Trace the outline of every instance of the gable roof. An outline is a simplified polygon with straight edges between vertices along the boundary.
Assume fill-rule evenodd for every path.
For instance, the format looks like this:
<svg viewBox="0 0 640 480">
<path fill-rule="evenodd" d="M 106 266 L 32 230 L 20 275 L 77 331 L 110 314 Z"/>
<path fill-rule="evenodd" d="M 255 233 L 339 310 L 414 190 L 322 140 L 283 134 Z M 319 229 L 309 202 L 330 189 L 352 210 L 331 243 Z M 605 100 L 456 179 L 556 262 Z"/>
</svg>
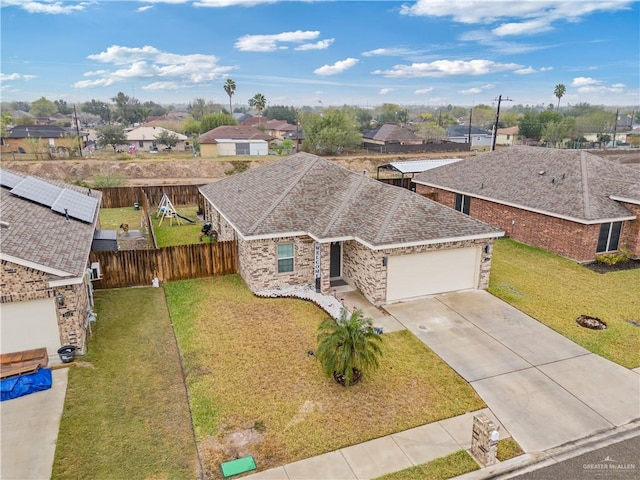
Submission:
<svg viewBox="0 0 640 480">
<path fill-rule="evenodd" d="M 250 126 L 238 125 L 233 126 L 219 126 L 199 136 L 199 144 L 217 143 L 217 140 L 225 139 L 238 140 L 262 140 L 269 141 L 273 138 L 259 129 Z"/>
<path fill-rule="evenodd" d="M 494 238 L 503 235 L 500 230 L 405 189 L 388 185 L 344 168 L 320 157 L 306 153 L 299 153 L 218 181 L 199 188 L 202 194 L 238 232 L 244 239 L 273 238 L 295 235 L 308 235 L 320 242 L 354 239 L 370 248 L 379 249 L 475 238 Z"/>
<path fill-rule="evenodd" d="M 134 141 L 147 140 L 152 141 L 162 134 L 165 131 L 177 135 L 179 140 L 183 141 L 188 139 L 188 137 L 184 135 L 167 129 L 159 126 L 143 126 L 134 129 L 126 133 L 127 141 Z"/>
<path fill-rule="evenodd" d="M 2 227 L 0 234 L 1 249 L 0 254 L 1 259 L 47 272 L 62 277 L 72 277 L 82 275 L 86 268 L 98 215 L 101 192 L 45 179 L 35 179 L 43 182 L 77 192 L 95 199 L 96 207 L 90 222 L 84 222 L 71 217 L 67 220 L 66 215 L 55 212 L 51 207 L 37 203 L 11 193 L 12 187 L 7 186 L 9 177 L 18 181 L 29 178 L 17 172 L 0 169 L 0 177 L 2 184 L 0 191 L 0 199 L 2 206 L 0 213 L 0 221 L 8 223 L 8 228 Z"/>
<path fill-rule="evenodd" d="M 402 141 L 418 141 L 423 140 L 411 130 L 405 127 L 394 124 L 386 123 L 375 129 L 368 131 L 363 134 L 363 138 L 387 142 Z"/>
<path fill-rule="evenodd" d="M 67 136 L 70 134 L 63 128 L 56 125 L 23 125 L 12 127 L 5 138 L 58 138 Z"/>
<path fill-rule="evenodd" d="M 604 221 L 631 219 L 636 217 L 618 201 L 613 200 L 611 196 L 630 197 L 640 200 L 640 171 L 583 151 L 520 146 L 501 149 L 473 157 L 419 174 L 414 177 L 413 182 L 432 186 L 472 196 L 582 223 L 600 223 Z"/>
</svg>

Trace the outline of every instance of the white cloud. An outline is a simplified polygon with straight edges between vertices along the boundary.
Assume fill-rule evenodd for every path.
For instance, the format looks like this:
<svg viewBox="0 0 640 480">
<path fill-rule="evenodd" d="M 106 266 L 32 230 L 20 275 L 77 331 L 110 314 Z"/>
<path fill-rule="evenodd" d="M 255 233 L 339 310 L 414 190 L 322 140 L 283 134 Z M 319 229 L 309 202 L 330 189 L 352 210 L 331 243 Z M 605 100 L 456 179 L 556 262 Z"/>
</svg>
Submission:
<svg viewBox="0 0 640 480">
<path fill-rule="evenodd" d="M 386 70 L 377 70 L 371 73 L 381 75 L 388 78 L 409 78 L 432 77 L 439 77 L 459 75 L 483 75 L 503 71 L 516 70 L 523 67 L 522 65 L 511 63 L 506 64 L 482 59 L 469 60 L 471 61 L 455 60 L 440 60 L 428 63 L 414 63 L 410 65 L 395 65 L 392 69 Z"/>
<path fill-rule="evenodd" d="M 482 89 L 475 87 L 473 88 L 472 88 L 464 90 L 459 90 L 458 93 L 465 95 L 478 94 L 482 92 Z"/>
<path fill-rule="evenodd" d="M 551 71 L 555 68 L 552 66 L 548 66 L 550 67 L 542 67 L 538 70 L 541 72 Z"/>
<path fill-rule="evenodd" d="M 574 21 L 584 16 L 599 12 L 609 12 L 628 8 L 634 0 L 584 0 L 578 1 L 556 0 L 516 1 L 508 0 L 495 0 L 491 1 L 483 0 L 417 0 L 414 4 L 401 6 L 401 13 L 407 15 L 435 17 L 437 18 L 450 17 L 456 22 L 468 24 L 485 24 L 492 23 L 506 19 L 523 19 L 527 21 L 535 20 L 544 23 L 545 18 L 549 24 L 555 20 L 564 19 Z"/>
<path fill-rule="evenodd" d="M 320 31 L 304 31 L 298 30 L 293 32 L 283 32 L 278 34 L 266 35 L 246 35 L 238 39 L 234 46 L 241 51 L 264 52 L 269 52 L 289 48 L 286 46 L 279 45 L 282 43 L 300 43 L 315 40 L 320 35 Z"/>
<path fill-rule="evenodd" d="M 263 4 L 275 3 L 277 0 L 199 0 L 194 2 L 194 6 L 199 7 L 215 7 L 217 8 L 233 6 L 243 6 L 248 7 Z"/>
<path fill-rule="evenodd" d="M 430 92 L 433 91 L 433 87 L 427 87 L 429 88 L 418 89 L 414 91 L 414 94 L 418 95 L 422 95 Z"/>
<path fill-rule="evenodd" d="M 159 89 L 164 86 L 170 89 L 176 89 L 172 85 L 178 84 L 184 87 L 201 84 L 205 84 L 223 76 L 235 67 L 218 65 L 216 56 L 198 54 L 182 55 L 162 51 L 152 46 L 132 47 L 113 45 L 102 52 L 89 55 L 88 59 L 101 63 L 114 65 L 115 69 L 102 69 L 86 72 L 84 76 L 93 78 L 76 82 L 73 87 L 80 88 L 107 86 L 131 79 L 145 80 L 146 79 L 163 78 L 163 81 L 155 81 L 141 87 L 144 89 Z"/>
<path fill-rule="evenodd" d="M 154 8 L 154 6 L 152 5 L 146 5 L 148 6 L 143 6 L 136 9 L 137 12 L 143 12 Z"/>
<path fill-rule="evenodd" d="M 178 90 L 185 85 L 179 83 L 173 82 L 155 82 L 148 85 L 142 87 L 142 89 L 147 91 L 162 90 Z"/>
<path fill-rule="evenodd" d="M 572 82 L 572 86 L 577 87 L 587 86 L 590 85 L 594 85 L 602 83 L 601 81 L 588 77 L 575 77 Z"/>
<path fill-rule="evenodd" d="M 61 14 L 70 14 L 76 12 L 85 10 L 92 2 L 79 2 L 74 4 L 60 1 L 44 0 L 39 1 L 33 0 L 2 0 L 1 5 L 3 7 L 16 6 L 30 13 L 35 13 L 56 15 Z"/>
<path fill-rule="evenodd" d="M 362 53 L 362 56 L 368 57 L 377 56 L 399 56 L 410 55 L 415 53 L 415 51 L 403 48 L 379 48 L 373 50 L 367 51 Z"/>
<path fill-rule="evenodd" d="M 395 89 L 391 88 L 381 88 L 379 92 L 380 95 L 386 95 L 393 91 Z"/>
<path fill-rule="evenodd" d="M 536 71 L 533 67 L 529 66 L 527 67 L 518 69 L 513 72 L 519 75 L 526 75 L 536 73 Z"/>
<path fill-rule="evenodd" d="M 492 33 L 499 37 L 513 35 L 521 35 L 538 33 L 550 30 L 552 29 L 547 20 L 545 19 L 537 19 L 529 21 L 517 23 L 509 23 L 503 24 L 498 27 L 493 29 Z"/>
<path fill-rule="evenodd" d="M 360 60 L 353 58 L 347 58 L 347 59 L 340 61 L 335 62 L 333 65 L 325 65 L 313 71 L 316 75 L 327 76 L 338 74 L 356 65 Z"/>
<path fill-rule="evenodd" d="M 315 43 L 304 44 L 296 47 L 295 46 L 294 50 L 302 51 L 315 50 L 322 50 L 326 49 L 333 43 L 335 39 L 331 38 L 332 39 L 327 39 L 319 41 Z"/>
<path fill-rule="evenodd" d="M 592 94 L 623 93 L 625 89 L 623 84 L 616 84 L 611 86 L 599 85 L 593 85 L 585 86 L 578 88 L 578 92 L 583 94 L 587 93 Z"/>
<path fill-rule="evenodd" d="M 35 75 L 27 75 L 18 73 L 6 74 L 0 73 L 0 81 L 4 82 L 7 81 L 24 80 L 26 81 L 31 80 L 37 78 Z"/>
</svg>

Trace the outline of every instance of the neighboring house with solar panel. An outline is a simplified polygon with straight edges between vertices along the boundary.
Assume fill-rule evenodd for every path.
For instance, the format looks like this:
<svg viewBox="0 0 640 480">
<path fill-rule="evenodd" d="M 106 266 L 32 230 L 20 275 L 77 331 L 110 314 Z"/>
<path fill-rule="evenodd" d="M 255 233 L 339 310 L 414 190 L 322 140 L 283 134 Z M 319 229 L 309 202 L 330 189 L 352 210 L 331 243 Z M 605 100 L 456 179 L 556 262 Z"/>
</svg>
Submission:
<svg viewBox="0 0 640 480">
<path fill-rule="evenodd" d="M 298 153 L 200 187 L 200 191 L 205 198 L 204 215 L 218 233 L 218 240 L 237 240 L 240 275 L 253 292 L 294 285 L 309 285 L 328 295 L 334 287 L 348 285 L 360 291 L 372 303 L 380 305 L 438 293 L 469 289 L 482 289 L 488 286 L 493 241 L 504 233 L 500 230 L 408 190 L 385 184 L 320 157 L 306 153 Z"/>
<path fill-rule="evenodd" d="M 91 279 L 100 274 L 99 265 L 89 265 L 89 256 L 98 220 L 101 192 L 29 176 L 2 169 L 0 173 L 0 198 L 2 206 L 0 213 L 0 240 L 2 247 L 0 251 L 0 325 L 1 331 L 0 354 L 45 347 L 50 357 L 56 355 L 60 346 L 73 345 L 83 354 L 86 347 L 86 332 L 95 316 L 92 312 L 93 303 Z"/>
<path fill-rule="evenodd" d="M 64 128 L 56 125 L 19 125 L 8 130 L 7 135 L 3 137 L 2 153 L 25 153 L 43 155 L 59 149 L 76 150 L 78 147 L 78 136 L 76 132 Z M 84 145 L 88 138 L 88 132 L 80 132 L 81 141 Z"/>
</svg>

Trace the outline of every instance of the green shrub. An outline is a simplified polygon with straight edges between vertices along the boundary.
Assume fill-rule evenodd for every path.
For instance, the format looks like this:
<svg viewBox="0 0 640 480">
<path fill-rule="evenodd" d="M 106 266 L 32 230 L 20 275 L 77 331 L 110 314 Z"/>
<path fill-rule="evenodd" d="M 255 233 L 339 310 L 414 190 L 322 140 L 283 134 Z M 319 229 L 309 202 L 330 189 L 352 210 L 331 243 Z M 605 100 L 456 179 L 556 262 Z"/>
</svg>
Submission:
<svg viewBox="0 0 640 480">
<path fill-rule="evenodd" d="M 229 176 L 237 173 L 241 173 L 245 171 L 249 168 L 249 163 L 251 162 L 245 161 L 231 161 L 232 168 L 228 170 L 224 171 L 225 175 Z"/>
<path fill-rule="evenodd" d="M 629 260 L 630 258 L 629 252 L 623 249 L 616 253 L 609 253 L 601 254 L 596 256 L 596 262 L 608 265 L 615 265 Z"/>
</svg>

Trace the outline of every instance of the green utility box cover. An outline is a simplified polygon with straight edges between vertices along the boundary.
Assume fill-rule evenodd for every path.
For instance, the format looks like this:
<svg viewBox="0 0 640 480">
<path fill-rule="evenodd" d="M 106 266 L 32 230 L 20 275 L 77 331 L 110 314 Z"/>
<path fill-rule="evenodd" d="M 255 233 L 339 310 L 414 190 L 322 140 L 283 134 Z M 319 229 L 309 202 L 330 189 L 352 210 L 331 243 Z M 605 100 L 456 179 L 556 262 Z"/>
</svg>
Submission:
<svg viewBox="0 0 640 480">
<path fill-rule="evenodd" d="M 222 462 L 221 467 L 222 473 L 224 478 L 226 478 L 243 473 L 249 471 L 257 469 L 253 456 L 247 456 L 223 463 Z"/>
</svg>

